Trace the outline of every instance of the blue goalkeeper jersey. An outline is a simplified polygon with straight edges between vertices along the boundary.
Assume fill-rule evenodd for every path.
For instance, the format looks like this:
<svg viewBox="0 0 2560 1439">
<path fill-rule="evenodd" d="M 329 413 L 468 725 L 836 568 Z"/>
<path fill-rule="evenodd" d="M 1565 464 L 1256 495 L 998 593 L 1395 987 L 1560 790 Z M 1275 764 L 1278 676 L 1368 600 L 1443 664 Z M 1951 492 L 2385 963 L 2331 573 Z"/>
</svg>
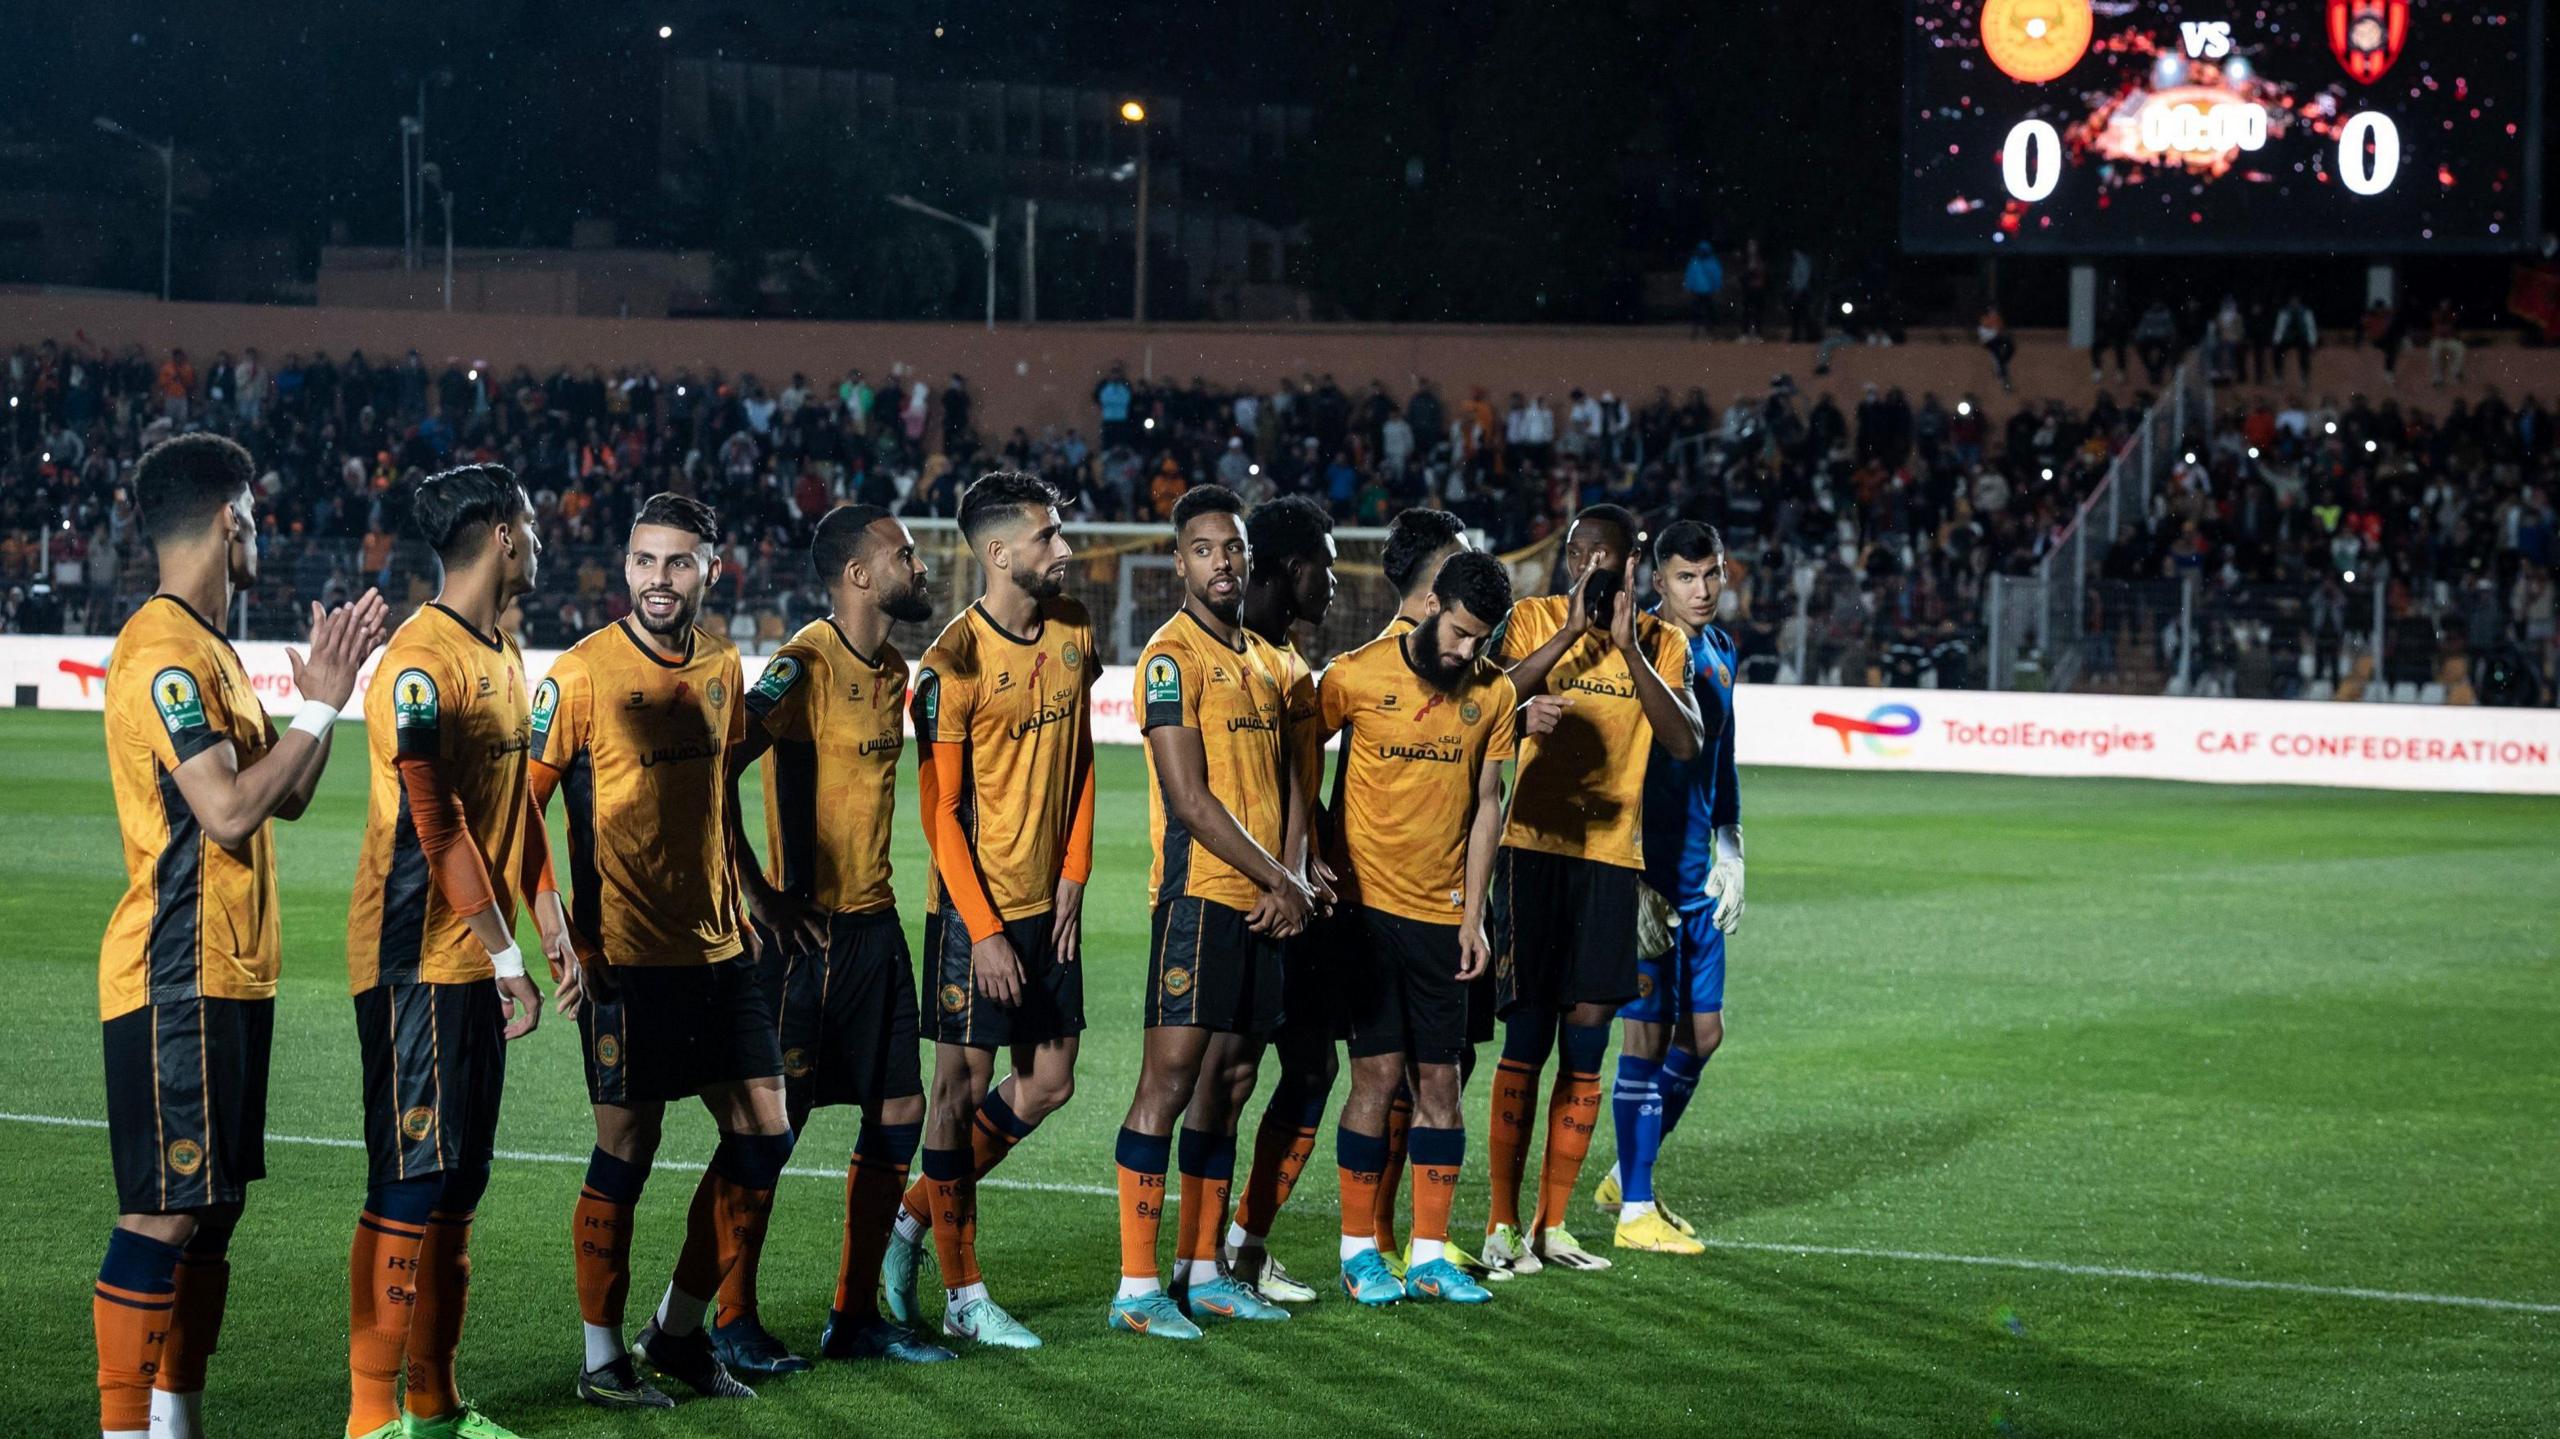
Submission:
<svg viewBox="0 0 2560 1439">
<path fill-rule="evenodd" d="M 1735 644 L 1721 629 L 1711 624 L 1690 641 L 1692 681 L 1706 737 L 1701 751 L 1686 761 L 1675 759 L 1656 744 L 1650 753 L 1643 800 L 1644 853 L 1647 883 L 1684 911 L 1706 907 L 1705 885 L 1715 858 L 1714 829 L 1740 822 L 1733 711 Z"/>
</svg>

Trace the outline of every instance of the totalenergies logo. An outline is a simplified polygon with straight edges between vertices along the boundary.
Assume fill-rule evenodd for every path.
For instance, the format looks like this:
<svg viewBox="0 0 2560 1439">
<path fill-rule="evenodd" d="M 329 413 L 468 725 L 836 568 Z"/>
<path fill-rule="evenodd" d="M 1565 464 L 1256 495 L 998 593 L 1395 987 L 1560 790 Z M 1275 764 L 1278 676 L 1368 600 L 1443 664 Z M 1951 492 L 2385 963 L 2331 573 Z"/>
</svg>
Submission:
<svg viewBox="0 0 2560 1439">
<path fill-rule="evenodd" d="M 1819 711 L 1812 716 L 1813 725 L 1832 730 L 1838 734 L 1844 754 L 1851 753 L 1851 736 L 1863 736 L 1868 753 L 1885 758 L 1903 757 L 1910 752 L 1911 745 L 1893 742 L 1917 733 L 1921 724 L 1919 712 L 1907 704 L 1888 704 L 1877 707 L 1864 718 Z"/>
</svg>

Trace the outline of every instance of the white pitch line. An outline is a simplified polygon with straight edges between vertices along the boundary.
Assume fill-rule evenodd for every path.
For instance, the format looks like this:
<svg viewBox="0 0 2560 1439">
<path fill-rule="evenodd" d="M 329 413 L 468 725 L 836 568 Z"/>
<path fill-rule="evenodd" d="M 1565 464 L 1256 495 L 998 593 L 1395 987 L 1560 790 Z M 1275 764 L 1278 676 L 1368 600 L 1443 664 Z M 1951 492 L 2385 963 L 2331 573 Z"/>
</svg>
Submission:
<svg viewBox="0 0 2560 1439">
<path fill-rule="evenodd" d="M 2110 1266 L 2037 1259 L 1878 1248 L 1764 1242 L 1702 1237 L 1701 1242 L 1716 1249 L 1808 1257 L 1834 1257 L 2001 1269 L 2084 1277 L 2181 1284 L 2239 1291 L 2277 1292 L 2315 1297 L 2536 1314 L 2560 1314 L 2560 1303 L 2253 1279 L 2196 1272 Z M 1116 1189 L 1100 1186 L 988 1178 L 979 1182 L 984 1188 L 1116 1198 Z M 0 1121 L 63 1128 L 106 1129 L 106 1121 L 91 1118 L 0 1112 Z M 506 1161 L 563 1165 L 585 1165 L 587 1156 L 499 1149 L 493 1157 Z M 268 1134 L 269 1142 L 336 1149 L 363 1149 L 364 1141 L 349 1138 Z M 841 1181 L 843 1170 L 789 1166 L 786 1176 Z M 693 1172 L 705 1168 L 701 1164 L 666 1161 L 653 1168 Z"/>
</svg>

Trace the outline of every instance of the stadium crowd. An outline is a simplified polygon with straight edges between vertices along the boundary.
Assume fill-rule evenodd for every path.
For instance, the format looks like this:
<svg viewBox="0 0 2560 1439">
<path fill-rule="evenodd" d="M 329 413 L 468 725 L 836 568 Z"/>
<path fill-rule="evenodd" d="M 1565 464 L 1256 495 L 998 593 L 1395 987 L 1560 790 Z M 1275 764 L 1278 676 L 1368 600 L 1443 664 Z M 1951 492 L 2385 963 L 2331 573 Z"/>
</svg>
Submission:
<svg viewBox="0 0 2560 1439">
<path fill-rule="evenodd" d="M 715 608 L 749 647 L 777 638 L 813 599 L 795 561 L 816 518 L 840 499 L 947 517 L 966 478 L 993 462 L 1039 474 L 1068 496 L 1073 519 L 1160 522 L 1192 485 L 1221 482 L 1248 499 L 1306 493 L 1346 524 L 1377 525 L 1412 504 L 1451 509 L 1505 552 L 1537 546 L 1581 505 L 1615 501 L 1657 522 L 1696 517 L 1725 530 L 1738 565 L 1727 614 L 1753 679 L 1979 685 L 1989 576 L 2026 573 L 2062 535 L 2151 400 L 2147 389 L 2099 390 L 2087 408 L 1869 388 L 1852 397 L 1800 390 L 1789 375 L 1717 403 L 1703 391 L 1444 393 L 1426 378 L 1405 393 L 1316 373 L 1255 387 L 1137 378 L 1116 366 L 1095 385 L 1093 424 L 984 434 L 967 380 L 849 370 L 832 382 L 683 370 L 507 367 L 453 358 L 115 352 L 50 341 L 13 348 L 5 369 L 8 457 L 0 495 L 0 598 L 8 630 L 108 632 L 148 593 L 152 574 L 121 479 L 148 443 L 181 428 L 211 428 L 239 437 L 260 460 L 268 550 L 253 620 L 289 626 L 304 604 L 380 580 L 404 551 L 406 480 L 468 457 L 507 463 L 534 491 L 553 562 L 523 618 L 529 643 L 561 643 L 614 615 L 613 546 L 639 497 L 669 488 L 713 503 L 734 535 Z M 2388 680 L 2430 681 L 2451 663 L 2484 690 L 2483 662 L 2504 655 L 2499 694 L 2547 695 L 2554 666 L 2554 417 L 2539 398 L 2430 407 L 2266 392 L 2232 399 L 2142 521 L 2109 538 L 2091 599 L 2085 674 L 2147 687 L 2179 671 L 2208 692 L 2261 692 L 2252 656 L 2268 657 L 2263 693 L 2327 693 L 2366 622 L 2346 600 L 2351 574 L 2387 567 Z M 2186 666 L 2174 652 L 2188 633 L 2165 623 L 2189 574 L 2207 599 Z M 2214 351 L 2207 362 L 2243 370 L 2247 356 Z"/>
</svg>

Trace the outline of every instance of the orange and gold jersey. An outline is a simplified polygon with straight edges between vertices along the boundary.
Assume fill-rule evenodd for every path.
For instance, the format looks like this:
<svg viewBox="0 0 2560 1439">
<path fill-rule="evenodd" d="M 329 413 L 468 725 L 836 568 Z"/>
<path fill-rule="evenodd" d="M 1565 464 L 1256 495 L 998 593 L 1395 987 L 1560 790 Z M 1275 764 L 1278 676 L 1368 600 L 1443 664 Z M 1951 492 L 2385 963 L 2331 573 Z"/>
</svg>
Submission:
<svg viewBox="0 0 2560 1439">
<path fill-rule="evenodd" d="M 1627 658 L 1595 634 L 1585 634 L 1564 652 L 1548 675 L 1545 692 L 1574 700 L 1550 734 L 1525 738 L 1502 843 L 1506 846 L 1586 859 L 1627 868 L 1642 869 L 1641 826 L 1643 782 L 1654 737 L 1636 694 Z M 1499 661 L 1508 667 L 1531 654 L 1559 632 L 1568 614 L 1569 596 L 1543 596 L 1516 601 L 1500 637 Z M 1689 687 L 1689 654 L 1681 632 L 1650 614 L 1637 615 L 1637 645 L 1675 695 Z"/>
<path fill-rule="evenodd" d="M 1089 741 L 1089 690 L 1099 676 L 1089 618 L 1081 603 L 1062 597 L 1041 602 L 1038 632 L 1028 638 L 1006 632 L 975 603 L 954 619 L 918 663 L 911 708 L 919 741 L 965 746 L 960 813 L 983 886 L 1000 919 L 1013 920 L 1048 913 L 1054 906 L 1076 808 L 1075 780 L 1079 749 Z M 928 903 L 937 910 L 944 902 L 940 875 L 928 868 Z"/>
<path fill-rule="evenodd" d="M 904 745 L 903 701 L 909 669 L 896 648 L 883 642 L 877 656 L 862 655 L 830 618 L 807 624 L 771 658 L 746 697 L 747 710 L 771 736 L 772 746 L 762 763 L 768 838 L 766 874 L 772 885 L 802 895 L 829 912 L 869 912 L 893 905 L 889 849 L 899 761 Z"/>
<path fill-rule="evenodd" d="M 726 961 L 740 953 L 739 896 L 725 814 L 726 751 L 745 736 L 740 661 L 733 645 L 701 628 L 690 629 L 688 657 L 669 661 L 652 652 L 624 619 L 588 635 L 558 659 L 535 694 L 531 720 L 534 760 L 557 774 L 567 807 L 572 925 L 581 941 L 615 965 L 675 966 Z"/>
<path fill-rule="evenodd" d="M 263 823 L 236 849 L 223 848 L 205 834 L 174 778 L 179 765 L 217 745 L 230 744 L 242 770 L 263 757 L 275 742 L 269 720 L 235 652 L 217 629 L 179 598 L 159 594 L 134 613 L 116 637 L 105 678 L 105 739 L 128 882 L 103 938 L 100 955 L 100 1017 L 109 1020 L 151 1003 L 203 997 L 251 1001 L 273 997 L 281 957 L 272 829 Z"/>
<path fill-rule="evenodd" d="M 1318 694 L 1314 673 L 1292 641 L 1271 647 L 1284 692 L 1285 748 L 1293 781 L 1305 786 L 1310 796 L 1315 796 L 1323 774 L 1323 753 L 1328 732 L 1320 723 Z"/>
<path fill-rule="evenodd" d="M 1168 726 L 1198 731 L 1204 753 L 1209 793 L 1257 843 L 1274 855 L 1280 853 L 1287 801 L 1286 688 L 1281 652 L 1247 629 L 1239 629 L 1240 648 L 1217 638 L 1186 610 L 1178 613 L 1157 631 L 1140 658 L 1133 699 L 1144 731 Z M 1154 853 L 1150 885 L 1151 900 L 1159 905 L 1178 897 L 1200 898 L 1241 912 L 1253 908 L 1261 887 L 1202 845 L 1167 808 L 1152 746 L 1148 748 L 1150 836 Z"/>
<path fill-rule="evenodd" d="M 1418 676 L 1406 656 L 1402 633 L 1389 633 L 1336 658 L 1319 681 L 1320 721 L 1328 730 L 1344 730 L 1339 848 L 1342 900 L 1425 923 L 1456 924 L 1462 918 L 1467 837 L 1483 767 L 1513 758 L 1516 696 L 1510 679 L 1487 660 L 1471 664 L 1454 691 L 1440 691 Z"/>
<path fill-rule="evenodd" d="M 430 602 L 395 631 L 365 692 L 370 803 L 349 915 L 347 955 L 352 990 L 359 993 L 386 982 L 464 983 L 493 977 L 488 950 L 450 909 L 429 868 L 397 762 L 403 758 L 429 758 L 462 809 L 466 834 L 485 864 L 500 921 L 512 933 L 521 896 L 518 890 L 526 840 L 530 712 L 520 651 L 511 636 L 484 636 L 443 606 Z"/>
</svg>

